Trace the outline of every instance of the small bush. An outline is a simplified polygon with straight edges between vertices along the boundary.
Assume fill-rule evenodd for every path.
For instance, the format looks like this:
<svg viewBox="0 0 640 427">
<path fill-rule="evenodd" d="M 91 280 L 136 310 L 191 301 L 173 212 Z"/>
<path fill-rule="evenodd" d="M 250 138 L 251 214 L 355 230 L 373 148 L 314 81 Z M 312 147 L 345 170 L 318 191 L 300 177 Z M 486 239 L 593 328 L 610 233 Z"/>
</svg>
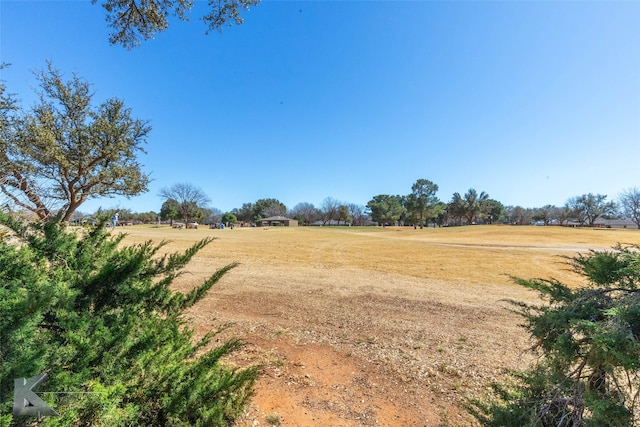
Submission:
<svg viewBox="0 0 640 427">
<path fill-rule="evenodd" d="M 165 243 L 121 246 L 122 235 L 112 236 L 101 226 L 79 235 L 68 231 L 59 223 L 21 224 L 0 213 L 0 224 L 18 238 L 19 244 L 9 244 L 8 239 L 0 239 L 0 405 L 0 425 L 23 425 L 34 420 L 23 417 L 12 417 L 13 379 L 47 372 L 46 390 L 60 392 L 89 392 L 84 394 L 61 394 L 45 393 L 41 395 L 62 416 L 45 418 L 39 425 L 54 426 L 206 426 L 227 425 L 239 415 L 250 397 L 257 374 L 257 368 L 235 369 L 221 363 L 221 358 L 240 346 L 241 341 L 233 339 L 216 348 L 205 350 L 212 337 L 221 331 L 213 331 L 197 342 L 182 316 L 185 310 L 203 298 L 207 292 L 235 263 L 220 269 L 202 284 L 186 294 L 171 291 L 170 285 L 193 256 L 212 239 L 202 240 L 182 254 L 158 256 L 158 251 Z"/>
</svg>

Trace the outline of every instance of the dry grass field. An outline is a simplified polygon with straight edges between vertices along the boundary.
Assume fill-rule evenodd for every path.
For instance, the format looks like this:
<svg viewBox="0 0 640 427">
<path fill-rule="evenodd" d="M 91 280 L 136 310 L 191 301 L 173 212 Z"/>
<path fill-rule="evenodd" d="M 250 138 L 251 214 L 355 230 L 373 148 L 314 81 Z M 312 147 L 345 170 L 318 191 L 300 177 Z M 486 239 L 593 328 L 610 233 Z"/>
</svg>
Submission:
<svg viewBox="0 0 640 427">
<path fill-rule="evenodd" d="M 190 314 L 189 322 L 199 334 L 228 322 L 232 325 L 219 337 L 240 336 L 247 345 L 229 361 L 239 365 L 261 364 L 263 368 L 252 404 L 238 422 L 237 426 L 464 426 L 476 424 L 460 405 L 470 396 L 483 396 L 491 381 L 503 379 L 505 369 L 526 367 L 532 356 L 525 351 L 529 343 L 518 317 L 509 311 L 505 299 L 536 301 L 538 296 L 512 283 L 509 276 L 555 278 L 579 287 L 581 279 L 569 270 L 564 257 L 592 249 L 609 249 L 618 242 L 640 244 L 640 231 L 584 228 L 485 226 L 429 229 L 296 227 L 177 230 L 168 227 L 140 226 L 125 228 L 127 243 L 168 240 L 167 252 L 180 251 L 202 237 L 213 236 L 218 239 L 199 253 L 175 288 L 187 291 L 216 269 L 232 262 L 240 262 Z"/>
</svg>

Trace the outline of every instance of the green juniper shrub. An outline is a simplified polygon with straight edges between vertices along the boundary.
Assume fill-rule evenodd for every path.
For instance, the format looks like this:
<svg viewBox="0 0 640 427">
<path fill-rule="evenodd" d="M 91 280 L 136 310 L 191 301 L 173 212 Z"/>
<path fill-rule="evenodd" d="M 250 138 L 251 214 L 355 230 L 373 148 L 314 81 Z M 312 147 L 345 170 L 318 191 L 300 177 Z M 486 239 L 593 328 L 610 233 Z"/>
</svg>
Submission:
<svg viewBox="0 0 640 427">
<path fill-rule="evenodd" d="M 181 254 L 161 255 L 157 252 L 167 243 L 153 244 L 149 242 L 132 246 L 121 245 L 123 235 L 112 235 L 102 226 L 80 233 L 66 231 L 65 226 L 55 222 L 24 225 L 0 213 L 0 223 L 13 237 L 0 239 L 0 419 L 0 425 L 29 425 L 35 418 L 12 416 L 13 379 L 47 372 L 46 392 L 40 394 L 61 416 L 44 418 L 38 426 L 226 426 L 239 415 L 251 396 L 259 368 L 237 369 L 221 362 L 221 358 L 239 347 L 242 343 L 234 338 L 213 349 L 207 345 L 223 328 L 213 331 L 197 342 L 183 317 L 184 311 L 202 299 L 215 283 L 236 264 L 231 264 L 219 270 L 203 283 L 186 294 L 173 291 L 169 287 L 194 255 L 213 240 L 205 238 Z"/>
<path fill-rule="evenodd" d="M 570 258 L 569 264 L 589 282 L 585 287 L 571 288 L 555 280 L 531 280 L 515 279 L 516 283 L 538 292 L 546 303 L 537 306 L 510 300 L 525 321 L 524 326 L 535 341 L 533 349 L 540 357 L 531 368 L 523 372 L 513 372 L 508 384 L 494 384 L 492 396 L 483 401 L 472 399 L 468 408 L 484 426 L 624 427 L 640 425 L 640 246 L 618 246 L 609 251 L 593 251 Z"/>
</svg>

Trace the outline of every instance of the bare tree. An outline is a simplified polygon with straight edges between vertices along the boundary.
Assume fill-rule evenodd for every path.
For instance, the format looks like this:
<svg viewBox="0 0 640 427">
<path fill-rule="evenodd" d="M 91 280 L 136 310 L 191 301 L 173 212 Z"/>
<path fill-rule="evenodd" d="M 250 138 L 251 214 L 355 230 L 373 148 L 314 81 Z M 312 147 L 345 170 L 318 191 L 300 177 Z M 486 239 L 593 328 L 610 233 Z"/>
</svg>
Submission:
<svg viewBox="0 0 640 427">
<path fill-rule="evenodd" d="M 305 202 L 301 202 L 294 207 L 291 212 L 292 216 L 299 216 L 303 224 L 308 225 L 316 221 L 319 217 L 319 213 L 317 208 L 311 203 Z"/>
<path fill-rule="evenodd" d="M 177 208 L 185 223 L 186 224 L 193 221 L 194 218 L 202 217 L 204 213 L 203 210 L 206 204 L 210 202 L 209 197 L 200 189 L 189 183 L 179 183 L 167 188 L 163 188 L 158 195 L 168 200 L 175 200 L 177 203 Z"/>
<path fill-rule="evenodd" d="M 622 213 L 626 217 L 634 221 L 640 230 L 640 191 L 637 187 L 633 187 L 624 191 L 619 197 L 619 201 Z"/>
<path fill-rule="evenodd" d="M 354 203 L 348 204 L 349 215 L 352 219 L 354 225 L 359 226 L 364 226 L 367 218 L 365 211 L 365 206 Z"/>
<path fill-rule="evenodd" d="M 323 201 L 319 210 L 320 212 L 320 218 L 324 226 L 328 223 L 333 220 L 337 220 L 338 216 L 338 209 L 340 204 L 337 200 L 330 197 L 326 197 Z"/>
<path fill-rule="evenodd" d="M 516 225 L 530 225 L 533 217 L 534 213 L 531 209 L 524 208 L 520 206 L 516 206 L 510 209 L 510 218 L 511 224 Z"/>
<path fill-rule="evenodd" d="M 616 206 L 614 202 L 606 202 L 607 195 L 589 193 L 571 198 L 567 201 L 566 206 L 578 222 L 583 225 L 593 226 L 596 219 L 601 216 L 611 215 L 615 213 L 616 209 Z"/>
</svg>

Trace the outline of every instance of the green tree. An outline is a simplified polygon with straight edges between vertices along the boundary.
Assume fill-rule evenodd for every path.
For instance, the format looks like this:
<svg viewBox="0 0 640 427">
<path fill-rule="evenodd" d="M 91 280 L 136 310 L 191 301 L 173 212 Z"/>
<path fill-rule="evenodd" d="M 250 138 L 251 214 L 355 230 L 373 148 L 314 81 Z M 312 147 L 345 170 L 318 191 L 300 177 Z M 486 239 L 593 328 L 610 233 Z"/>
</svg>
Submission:
<svg viewBox="0 0 640 427">
<path fill-rule="evenodd" d="M 239 221 L 249 223 L 253 222 L 253 212 L 254 208 L 252 203 L 244 203 L 241 208 L 236 208 L 232 209 L 232 213 L 235 214 Z"/>
<path fill-rule="evenodd" d="M 341 221 L 346 224 L 347 223 L 352 219 L 350 216 L 349 208 L 346 204 L 342 204 L 338 206 L 337 213 L 337 218 L 338 224 L 339 226 Z"/>
<path fill-rule="evenodd" d="M 107 20 L 112 30 L 108 41 L 113 44 L 119 44 L 130 49 L 149 39 L 153 38 L 157 33 L 166 30 L 169 26 L 169 17 L 173 16 L 181 20 L 187 21 L 189 13 L 193 4 L 192 0 L 166 0 L 156 1 L 134 0 L 102 0 L 101 4 L 107 13 Z M 241 16 L 242 10 L 248 10 L 252 6 L 260 4 L 260 0 L 209 0 L 210 11 L 200 18 L 207 26 L 207 32 L 221 29 L 232 24 L 241 24 L 245 21 Z M 94 4 L 99 0 L 91 0 Z"/>
<path fill-rule="evenodd" d="M 455 192 L 452 197 L 452 198 L 447 207 L 447 212 L 449 217 L 451 217 L 454 221 L 458 220 L 456 225 L 460 225 L 461 220 L 464 216 L 465 212 L 465 205 L 464 200 L 461 195 L 457 192 Z"/>
<path fill-rule="evenodd" d="M 0 153 L 8 153 L 13 144 L 9 144 L 13 137 L 14 123 L 16 119 L 15 114 L 18 109 L 16 100 L 11 94 L 7 93 L 7 89 L 3 80 L 0 80 Z M 0 171 L 7 171 L 10 168 L 11 162 L 9 162 L 10 154 L 0 154 Z M 0 185 L 3 185 L 6 180 L 5 174 L 0 172 Z M 7 66 L 3 64 L 0 64 L 0 71 Z"/>
<path fill-rule="evenodd" d="M 368 202 L 366 206 L 369 209 L 372 220 L 377 222 L 383 225 L 396 223 L 400 218 L 404 210 L 402 205 L 400 196 L 384 195 L 378 195 Z"/>
<path fill-rule="evenodd" d="M 272 198 L 264 198 L 256 201 L 252 206 L 252 221 L 257 222 L 264 218 L 275 216 L 284 216 L 286 213 L 286 207 L 283 203 L 276 199 Z"/>
<path fill-rule="evenodd" d="M 447 217 L 447 209 L 448 205 L 440 200 L 433 210 L 434 225 L 442 226 L 446 223 Z"/>
<path fill-rule="evenodd" d="M 467 225 L 471 225 L 484 214 L 490 205 L 488 205 L 489 195 L 482 191 L 479 195 L 475 189 L 471 188 L 462 196 L 456 192 L 453 196 L 448 208 L 449 214 L 454 218 L 465 219 Z"/>
<path fill-rule="evenodd" d="M 161 220 L 170 220 L 171 224 L 172 224 L 174 220 L 178 219 L 180 217 L 179 204 L 176 199 L 167 199 L 162 205 L 160 212 Z"/>
<path fill-rule="evenodd" d="M 259 219 L 277 216 L 285 216 L 287 212 L 286 206 L 277 199 L 269 198 L 267 199 L 261 199 L 255 202 L 254 207 L 254 218 L 258 221 Z"/>
<path fill-rule="evenodd" d="M 534 221 L 539 221 L 544 223 L 544 225 L 548 225 L 555 221 L 559 221 L 560 217 L 560 209 L 553 205 L 546 205 L 541 208 L 536 209 L 534 213 L 530 218 Z"/>
<path fill-rule="evenodd" d="M 504 205 L 500 202 L 496 200 L 492 199 L 488 199 L 485 203 L 485 209 L 486 217 L 490 225 L 496 222 L 501 222 L 504 218 L 505 209 Z"/>
<path fill-rule="evenodd" d="M 221 218 L 221 221 L 226 224 L 234 224 L 237 222 L 237 218 L 233 213 L 227 212 L 223 214 Z"/>
<path fill-rule="evenodd" d="M 153 211 L 148 211 L 150 212 L 136 213 L 134 215 L 134 220 L 141 222 L 146 224 L 155 223 L 158 215 L 157 213 Z"/>
<path fill-rule="evenodd" d="M 407 198 L 407 209 L 409 217 L 415 217 L 419 223 L 420 228 L 423 228 L 425 221 L 434 217 L 433 212 L 433 208 L 438 204 L 439 200 L 435 195 L 438 190 L 437 184 L 425 179 L 419 179 L 411 186 L 412 192 Z"/>
<path fill-rule="evenodd" d="M 186 294 L 172 291 L 172 283 L 188 263 L 211 239 L 198 242 L 182 254 L 159 255 L 163 244 L 155 245 L 148 242 L 132 246 L 122 245 L 123 235 L 110 235 L 102 225 L 85 233 L 69 232 L 60 223 L 48 222 L 25 226 L 0 213 L 0 223 L 13 234 L 12 240 L 0 238 L 0 306 L 2 313 L 0 317 L 0 391 L 0 425 L 29 425 L 31 420 L 11 417 L 12 395 L 13 379 L 48 373 L 47 389 L 73 394 L 43 395 L 62 416 L 43 419 L 38 426 L 93 426 L 218 426 L 231 424 L 248 401 L 258 372 L 256 368 L 236 369 L 221 363 L 221 358 L 240 346 L 240 341 L 232 339 L 212 348 L 210 342 L 222 329 L 214 330 L 197 341 L 183 314 L 201 299 L 235 264 L 228 265 L 217 271 L 203 283 Z"/>
<path fill-rule="evenodd" d="M 57 214 L 62 221 L 69 221 L 75 211 L 88 199 L 116 195 L 133 196 L 147 190 L 149 178 L 142 170 L 137 158 L 151 128 L 146 121 L 132 118 L 131 111 L 118 98 L 112 98 L 96 107 L 92 107 L 93 96 L 88 82 L 74 74 L 70 81 L 64 81 L 61 73 L 49 63 L 48 68 L 37 75 L 41 90 L 39 102 L 29 112 L 20 110 L 14 117 L 4 113 L 0 157 L 0 190 L 14 205 L 32 212 L 42 221 Z M 16 104 L 9 104 L 13 109 Z"/>
<path fill-rule="evenodd" d="M 516 283 L 538 292 L 547 303 L 542 305 L 511 301 L 525 321 L 525 327 L 535 342 L 533 349 L 539 357 L 533 367 L 523 372 L 514 373 L 514 382 L 510 385 L 495 385 L 493 399 L 484 402 L 474 401 L 470 408 L 484 426 L 576 426 L 585 427 L 614 426 L 625 427 L 637 425 L 640 420 L 640 246 L 619 246 L 611 251 L 595 251 L 572 258 L 569 264 L 589 282 L 586 286 L 575 288 L 553 280 L 534 279 L 530 280 L 515 279 Z"/>
<path fill-rule="evenodd" d="M 486 204 L 489 199 L 489 195 L 482 191 L 479 195 L 475 189 L 471 188 L 464 196 L 464 215 L 469 225 L 473 224 L 475 220 L 485 213 L 487 205 Z"/>
</svg>

